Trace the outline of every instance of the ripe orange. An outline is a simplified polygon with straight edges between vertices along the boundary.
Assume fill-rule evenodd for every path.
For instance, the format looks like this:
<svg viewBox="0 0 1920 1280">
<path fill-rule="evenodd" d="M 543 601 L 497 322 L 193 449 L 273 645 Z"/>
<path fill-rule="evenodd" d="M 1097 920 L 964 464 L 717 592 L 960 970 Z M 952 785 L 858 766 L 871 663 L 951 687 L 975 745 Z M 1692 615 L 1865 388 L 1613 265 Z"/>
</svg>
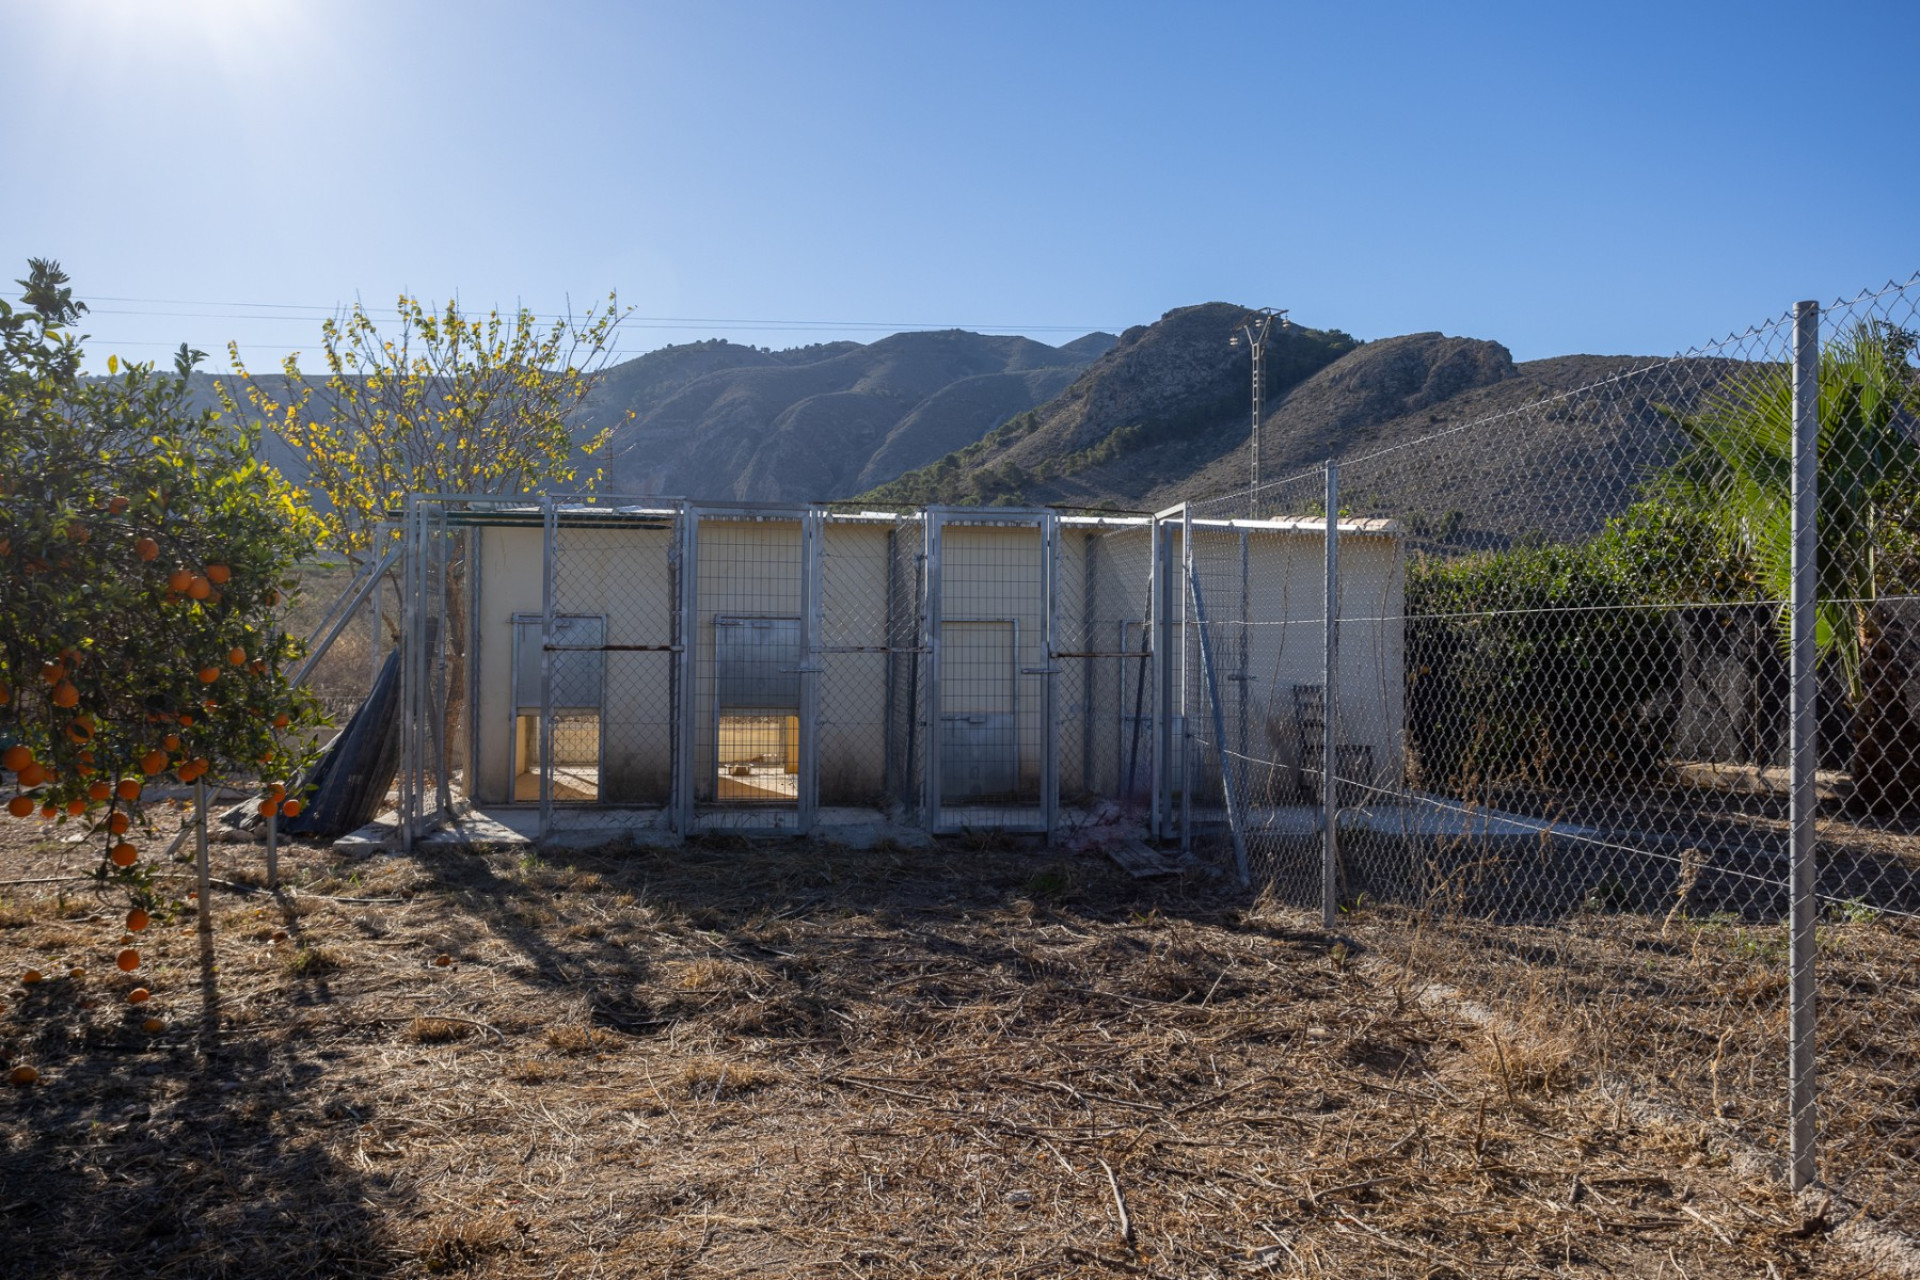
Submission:
<svg viewBox="0 0 1920 1280">
<path fill-rule="evenodd" d="M 72 742 L 79 743 L 85 743 L 92 739 L 94 730 L 91 718 L 84 714 L 77 718 L 68 726 L 67 735 Z"/>
<path fill-rule="evenodd" d="M 130 972 L 140 967 L 141 959 L 138 951 L 132 948 L 124 948 L 116 955 L 116 965 L 122 972 Z"/>
<path fill-rule="evenodd" d="M 260 816 L 270 818 L 275 817 L 279 812 L 280 807 L 279 803 L 272 799 L 263 799 L 258 806 L 258 812 Z"/>
<path fill-rule="evenodd" d="M 215 563 L 207 566 L 205 573 L 210 582 L 216 585 L 224 585 L 231 579 L 231 569 L 225 564 Z"/>
<path fill-rule="evenodd" d="M 281 815 L 290 819 L 298 816 L 303 807 L 301 801 L 294 799 L 289 799 L 281 805 Z"/>
<path fill-rule="evenodd" d="M 109 513 L 116 515 L 123 514 L 128 508 L 130 504 L 126 497 L 116 495 L 109 500 L 108 507 Z"/>
<path fill-rule="evenodd" d="M 48 781 L 51 775 L 46 766 L 34 761 L 18 771 L 17 780 L 22 787 L 29 788 L 37 787 Z"/>
<path fill-rule="evenodd" d="M 0 682 L 0 705 L 5 705 L 11 701 L 11 694 L 7 685 Z"/>
<path fill-rule="evenodd" d="M 68 802 L 67 813 L 71 816 L 83 816 L 88 810 L 88 800 L 77 798 Z"/>
<path fill-rule="evenodd" d="M 98 781 L 90 784 L 87 794 L 92 801 L 104 802 L 111 798 L 112 790 L 105 781 Z"/>
<path fill-rule="evenodd" d="M 146 910 L 137 907 L 130 910 L 126 919 L 126 927 L 129 932 L 140 932 L 145 930 L 150 922 L 150 916 Z"/>
<path fill-rule="evenodd" d="M 143 1030 L 150 1034 L 157 1034 L 164 1030 L 165 1025 L 158 1017 L 149 1017 L 142 1024 Z"/>
<path fill-rule="evenodd" d="M 275 728 L 286 728 L 291 722 L 290 716 L 284 712 L 275 715 L 272 722 Z"/>
<path fill-rule="evenodd" d="M 124 778 L 116 785 L 116 795 L 120 800 L 131 803 L 139 798 L 142 790 L 142 785 L 136 778 Z M 164 756 L 160 761 L 164 768 Z"/>
<path fill-rule="evenodd" d="M 19 772 L 33 762 L 33 752 L 23 744 L 16 744 L 7 748 L 0 756 L 0 764 L 10 771 Z"/>
<path fill-rule="evenodd" d="M 137 847 L 130 843 L 123 841 L 113 847 L 110 853 L 110 860 L 116 867 L 125 868 L 130 866 L 136 861 L 138 852 Z"/>
<path fill-rule="evenodd" d="M 135 547 L 136 554 L 141 561 L 150 562 L 158 558 L 159 550 L 158 543 L 146 536 L 136 540 Z"/>
<path fill-rule="evenodd" d="M 142 772 L 150 776 L 162 773 L 166 768 L 167 763 L 164 752 L 157 750 L 147 752 L 141 759 L 140 764 Z M 126 785 L 123 781 L 122 788 Z"/>
<path fill-rule="evenodd" d="M 174 570 L 167 579 L 167 587 L 169 591 L 178 594 L 187 594 L 193 580 L 193 575 L 183 568 Z"/>
<path fill-rule="evenodd" d="M 192 727 L 195 721 L 193 716 L 188 713 L 180 713 L 176 718 L 176 722 L 182 727 Z"/>
<path fill-rule="evenodd" d="M 170 733 L 162 739 L 162 746 L 165 751 L 171 752 L 179 750 L 181 746 L 181 739 L 178 734 Z"/>
<path fill-rule="evenodd" d="M 108 818 L 108 829 L 111 834 L 124 835 L 130 826 L 130 820 L 127 814 L 116 812 Z"/>
<path fill-rule="evenodd" d="M 236 667 L 245 666 L 248 660 L 244 649 L 236 646 L 229 651 L 227 658 L 229 664 Z"/>
<path fill-rule="evenodd" d="M 54 686 L 51 696 L 52 703 L 57 707 L 69 709 L 77 705 L 80 699 L 79 691 L 76 686 L 69 682 L 64 681 Z"/>
<path fill-rule="evenodd" d="M 277 782 L 270 785 L 269 790 L 269 797 L 276 801 L 281 801 L 285 799 L 287 794 L 285 785 Z"/>
<path fill-rule="evenodd" d="M 204 684 L 211 684 L 218 680 L 220 673 L 219 668 L 213 665 L 209 665 L 200 669 L 197 674 L 200 681 Z"/>
<path fill-rule="evenodd" d="M 78 980 L 85 978 L 85 969 L 76 965 L 69 970 L 69 979 Z"/>
<path fill-rule="evenodd" d="M 150 991 L 143 987 L 134 989 L 128 993 L 127 1000 L 129 1004 L 137 1004 L 144 1003 L 150 999 Z"/>
<path fill-rule="evenodd" d="M 25 1065 L 13 1067 L 9 1074 L 8 1079 L 10 1084 L 19 1087 L 26 1087 L 36 1084 L 39 1080 L 39 1074 L 35 1068 Z"/>
<path fill-rule="evenodd" d="M 212 593 L 212 585 L 204 576 L 192 575 L 185 591 L 188 597 L 197 601 L 205 601 Z"/>
<path fill-rule="evenodd" d="M 32 969 L 28 969 L 24 974 L 22 978 L 23 985 L 32 985 L 40 983 L 43 979 L 43 975 L 38 970 Z"/>
<path fill-rule="evenodd" d="M 41 677 L 47 685 L 56 685 L 64 679 L 67 673 L 66 668 L 58 662 L 44 664 L 41 669 Z"/>
<path fill-rule="evenodd" d="M 192 765 L 197 775 L 203 775 L 210 771 L 211 767 L 210 761 L 204 756 L 193 758 Z"/>
<path fill-rule="evenodd" d="M 26 818 L 31 816 L 35 807 L 35 803 L 31 797 L 24 795 L 17 795 L 8 803 L 8 813 L 17 818 Z"/>
<path fill-rule="evenodd" d="M 60 811 L 58 807 L 50 802 L 41 807 L 39 811 L 40 817 L 44 820 L 51 820 L 59 816 Z"/>
<path fill-rule="evenodd" d="M 66 532 L 70 541 L 77 544 L 83 544 L 90 541 L 92 535 L 90 529 L 84 524 L 78 521 L 69 522 Z"/>
</svg>

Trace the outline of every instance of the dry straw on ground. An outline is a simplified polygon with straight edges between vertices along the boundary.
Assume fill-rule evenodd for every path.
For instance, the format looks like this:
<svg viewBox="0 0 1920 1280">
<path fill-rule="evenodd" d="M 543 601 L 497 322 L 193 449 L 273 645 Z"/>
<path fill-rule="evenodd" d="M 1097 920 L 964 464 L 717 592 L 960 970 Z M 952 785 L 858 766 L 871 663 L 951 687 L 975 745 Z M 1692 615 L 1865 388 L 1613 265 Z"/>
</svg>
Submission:
<svg viewBox="0 0 1920 1280">
<path fill-rule="evenodd" d="M 75 1276 L 1425 1276 L 1859 1276 L 1863 1271 L 1765 1175 L 1731 1158 L 1722 1119 L 1645 1108 L 1619 1091 L 1633 1067 L 1551 1012 L 1488 1023 L 1436 1001 L 1391 964 L 1386 932 L 1336 940 L 1286 912 L 1248 907 L 1207 879 L 1145 887 L 1096 862 L 993 847 L 909 852 L 694 844 L 682 850 L 531 857 L 449 853 L 352 861 L 313 847 L 286 851 L 287 888 L 219 894 L 219 1046 L 200 1055 L 198 974 L 190 921 L 156 922 L 142 975 L 172 1028 L 148 1038 L 122 1017 L 123 978 L 101 963 L 115 909 L 75 881 L 0 887 L 0 1028 L 9 1056 L 40 1068 L 43 1084 L 0 1092 L 0 1273 Z M 20 838 L 0 854 L 0 879 L 39 880 L 81 870 L 77 852 Z M 221 849 L 218 875 L 237 886 L 258 850 Z M 89 976 L 17 987 L 29 964 L 62 974 L 78 963 Z"/>
</svg>

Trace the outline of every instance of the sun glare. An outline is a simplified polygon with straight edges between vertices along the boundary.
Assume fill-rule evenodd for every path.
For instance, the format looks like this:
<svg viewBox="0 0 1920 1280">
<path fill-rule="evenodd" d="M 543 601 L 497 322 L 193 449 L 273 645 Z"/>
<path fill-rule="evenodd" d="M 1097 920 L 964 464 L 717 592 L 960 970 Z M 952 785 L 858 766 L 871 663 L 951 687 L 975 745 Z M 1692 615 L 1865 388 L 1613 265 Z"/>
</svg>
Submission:
<svg viewBox="0 0 1920 1280">
<path fill-rule="evenodd" d="M 70 0 L 61 10 L 70 33 L 118 60 L 140 63 L 189 59 L 211 64 L 226 76 L 243 76 L 260 65 L 303 28 L 301 7 L 292 0 Z"/>
</svg>

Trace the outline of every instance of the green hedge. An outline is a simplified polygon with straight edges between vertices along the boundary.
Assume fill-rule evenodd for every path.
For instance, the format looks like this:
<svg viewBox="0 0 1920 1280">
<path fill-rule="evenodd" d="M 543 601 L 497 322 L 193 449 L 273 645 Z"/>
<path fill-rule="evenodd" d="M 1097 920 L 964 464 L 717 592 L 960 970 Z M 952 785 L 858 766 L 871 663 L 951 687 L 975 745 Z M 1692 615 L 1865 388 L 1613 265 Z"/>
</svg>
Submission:
<svg viewBox="0 0 1920 1280">
<path fill-rule="evenodd" d="M 1723 540 L 1700 520 L 1645 502 L 1611 522 L 1599 536 L 1584 544 L 1522 547 L 1452 559 L 1419 557 L 1409 567 L 1407 582 L 1408 729 L 1417 785 L 1474 800 L 1501 789 L 1565 785 L 1658 771 L 1667 754 L 1680 699 L 1681 635 L 1675 606 L 1697 601 L 1754 598 L 1753 581 Z"/>
</svg>

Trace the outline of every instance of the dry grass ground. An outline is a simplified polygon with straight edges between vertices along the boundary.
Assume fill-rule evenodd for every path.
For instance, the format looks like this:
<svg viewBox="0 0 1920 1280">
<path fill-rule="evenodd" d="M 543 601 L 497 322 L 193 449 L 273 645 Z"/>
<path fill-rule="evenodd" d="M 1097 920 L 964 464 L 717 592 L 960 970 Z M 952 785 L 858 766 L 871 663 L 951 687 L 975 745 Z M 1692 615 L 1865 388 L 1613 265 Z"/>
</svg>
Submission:
<svg viewBox="0 0 1920 1280">
<path fill-rule="evenodd" d="M 0 1091 L 0 1273 L 24 1276 L 1421 1276 L 1857 1276 L 1869 1274 L 1771 1180 L 1717 1139 L 1718 1125 L 1637 1105 L 1590 1056 L 1592 1037 L 1544 1020 L 1501 1032 L 1395 974 L 1366 939 L 1335 940 L 1282 910 L 1249 909 L 1204 881 L 1141 886 L 1098 862 L 982 847 L 913 852 L 707 845 L 536 860 L 502 853 L 349 859 L 312 846 L 286 850 L 282 891 L 262 890 L 257 848 L 216 850 L 218 1042 L 202 1048 L 200 968 L 190 919 L 156 921 L 138 980 L 113 970 L 121 906 L 92 897 L 79 853 L 10 822 L 0 852 L 0 1032 L 7 1056 L 41 1070 L 41 1084 Z M 148 984 L 169 1029 L 149 1037 L 127 1019 L 124 992 Z M 28 966 L 57 976 L 30 989 L 18 984 Z"/>
</svg>

